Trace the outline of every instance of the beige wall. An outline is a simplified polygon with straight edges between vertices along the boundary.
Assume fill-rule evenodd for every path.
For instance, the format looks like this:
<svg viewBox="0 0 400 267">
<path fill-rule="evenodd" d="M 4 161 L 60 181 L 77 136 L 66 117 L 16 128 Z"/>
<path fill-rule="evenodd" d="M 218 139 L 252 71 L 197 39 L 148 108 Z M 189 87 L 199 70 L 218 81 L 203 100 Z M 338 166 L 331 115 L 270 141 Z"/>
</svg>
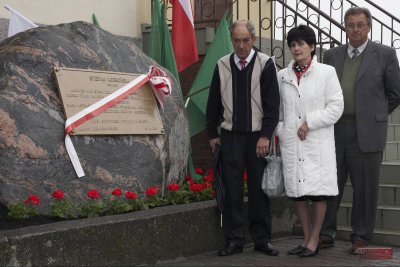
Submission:
<svg viewBox="0 0 400 267">
<path fill-rule="evenodd" d="M 61 23 L 66 23 L 80 20 L 92 23 L 92 14 L 95 13 L 101 27 L 106 30 L 114 34 L 133 37 L 141 38 L 141 23 L 151 24 L 151 0 L 5 0 L 0 2 L 4 5 L 8 5 L 35 23 L 40 24 L 53 25 Z M 270 2 L 267 0 L 260 0 L 256 1 L 236 1 L 239 5 L 239 14 L 237 14 L 236 4 L 233 9 L 235 19 L 239 15 L 239 19 L 248 19 L 248 13 L 250 13 L 250 17 L 256 25 L 257 32 L 257 36 L 267 36 L 267 31 L 258 32 L 259 10 L 261 10 L 261 18 L 270 17 Z M 9 18 L 11 12 L 0 6 L 0 18 Z M 171 9 L 168 9 L 167 18 L 171 19 Z M 268 26 L 269 22 L 267 20 L 264 26 Z M 246 7 L 250 2 L 250 10 Z M 191 5 L 194 7 L 193 0 Z"/>
<path fill-rule="evenodd" d="M 2 5 L 8 5 L 32 21 L 37 24 L 55 25 L 62 23 L 67 23 L 75 21 L 86 21 L 92 23 L 92 14 L 95 14 L 102 28 L 114 34 L 132 37 L 141 37 L 141 23 L 151 23 L 151 0 L 5 0 L 1 1 Z M 11 13 L 3 7 L 0 7 L 0 18 L 4 18 L 8 19 Z"/>
<path fill-rule="evenodd" d="M 250 19 L 255 25 L 256 31 L 256 35 L 264 37 L 270 36 L 270 29 L 265 30 L 261 29 L 261 32 L 259 32 L 259 21 L 264 18 L 262 26 L 264 28 L 268 28 L 270 25 L 269 19 L 271 15 L 270 10 L 271 2 L 268 0 L 258 0 L 256 1 L 235 1 L 233 9 L 233 18 L 238 20 L 245 19 Z M 240 6 L 237 9 L 237 3 Z"/>
</svg>

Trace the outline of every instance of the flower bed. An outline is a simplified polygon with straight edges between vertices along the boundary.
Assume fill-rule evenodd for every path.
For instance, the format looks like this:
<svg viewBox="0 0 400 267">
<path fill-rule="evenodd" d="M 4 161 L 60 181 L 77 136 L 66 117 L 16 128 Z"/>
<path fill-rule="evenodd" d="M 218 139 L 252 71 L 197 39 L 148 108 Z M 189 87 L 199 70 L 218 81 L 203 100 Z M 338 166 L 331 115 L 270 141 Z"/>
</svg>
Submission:
<svg viewBox="0 0 400 267">
<path fill-rule="evenodd" d="M 218 250 L 224 243 L 223 231 L 220 227 L 220 218 L 214 197 L 215 193 L 212 186 L 215 179 L 211 170 L 206 174 L 200 168 L 195 171 L 202 175 L 202 179 L 195 181 L 189 176 L 183 184 L 171 183 L 166 187 L 167 193 L 164 197 L 160 197 L 160 187 L 152 186 L 145 190 L 143 197 L 139 197 L 137 193 L 116 188 L 110 192 L 108 196 L 104 196 L 94 189 L 87 192 L 87 202 L 78 206 L 68 201 L 67 194 L 58 188 L 52 194 L 51 216 L 37 216 L 37 208 L 42 201 L 35 196 L 30 196 L 24 201 L 9 206 L 8 215 L 9 220 L 0 222 L 0 266 L 28 265 L 41 266 L 61 266 L 137 265 L 153 265 L 160 261 L 175 259 Z M 294 222 L 293 211 L 286 197 L 270 199 L 274 237 L 290 234 Z M 246 173 L 243 181 L 248 182 Z"/>
<path fill-rule="evenodd" d="M 187 176 L 185 182 L 180 184 L 174 182 L 166 186 L 167 191 L 165 195 L 161 197 L 161 185 L 151 186 L 145 190 L 144 194 L 140 197 L 138 193 L 117 188 L 108 194 L 102 194 L 96 189 L 89 190 L 87 193 L 87 202 L 78 204 L 72 203 L 68 198 L 68 194 L 60 189 L 55 189 L 51 195 L 51 208 L 49 216 L 39 216 L 38 207 L 42 202 L 37 196 L 33 195 L 28 196 L 26 200 L 11 204 L 7 206 L 7 210 L 2 212 L 5 218 L 0 221 L 3 229 L 11 229 L 32 224 L 32 225 L 62 220 L 67 220 L 81 218 L 88 218 L 126 213 L 158 207 L 172 205 L 184 204 L 214 199 L 216 194 L 214 190 L 214 174 L 212 168 L 206 172 L 200 168 L 196 168 L 195 171 L 199 179 L 194 180 L 191 176 Z M 244 177 L 245 184 L 247 181 L 247 175 L 245 172 Z"/>
</svg>

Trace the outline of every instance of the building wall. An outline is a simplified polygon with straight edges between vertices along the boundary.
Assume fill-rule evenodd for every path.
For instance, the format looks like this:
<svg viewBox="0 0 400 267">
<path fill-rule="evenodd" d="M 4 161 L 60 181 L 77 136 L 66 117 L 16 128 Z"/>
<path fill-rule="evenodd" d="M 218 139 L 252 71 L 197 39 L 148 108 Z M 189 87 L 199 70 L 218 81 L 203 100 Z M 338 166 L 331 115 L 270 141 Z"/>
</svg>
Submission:
<svg viewBox="0 0 400 267">
<path fill-rule="evenodd" d="M 271 3 L 274 3 L 269 0 L 255 0 L 250 1 L 234 1 L 235 3 L 233 7 L 233 19 L 244 20 L 250 19 L 254 23 L 257 37 L 265 37 L 270 36 L 270 27 L 271 7 Z"/>
<path fill-rule="evenodd" d="M 142 33 L 141 24 L 151 24 L 151 0 L 49 0 L 3 0 L 2 5 L 8 5 L 35 23 L 45 25 L 54 25 L 62 23 L 67 23 L 75 21 L 81 21 L 92 22 L 92 14 L 95 14 L 102 29 L 106 30 L 114 34 L 131 37 L 141 38 Z M 233 19 L 246 19 L 250 16 L 256 26 L 257 32 L 257 36 L 266 36 L 266 30 L 258 31 L 259 27 L 259 21 L 270 16 L 270 3 L 266 0 L 260 0 L 256 1 L 238 1 L 239 7 L 236 2 L 233 7 Z M 4 8 L 0 8 L 0 18 L 9 20 L 10 12 Z M 200 9 L 202 4 L 192 0 L 193 9 Z M 167 19 L 172 19 L 170 7 L 167 11 Z M 264 19 L 263 28 L 268 26 L 268 21 Z M 220 12 L 221 17 L 224 12 Z M 214 18 L 218 20 L 221 18 Z"/>
<path fill-rule="evenodd" d="M 141 23 L 151 23 L 151 0 L 3 0 L 2 5 L 8 5 L 36 24 L 53 25 L 78 21 L 84 21 L 92 23 L 92 14 L 95 14 L 102 29 L 106 30 L 114 34 L 131 37 L 141 38 Z M 0 8 L 0 18 L 9 19 L 11 13 L 4 8 Z"/>
</svg>

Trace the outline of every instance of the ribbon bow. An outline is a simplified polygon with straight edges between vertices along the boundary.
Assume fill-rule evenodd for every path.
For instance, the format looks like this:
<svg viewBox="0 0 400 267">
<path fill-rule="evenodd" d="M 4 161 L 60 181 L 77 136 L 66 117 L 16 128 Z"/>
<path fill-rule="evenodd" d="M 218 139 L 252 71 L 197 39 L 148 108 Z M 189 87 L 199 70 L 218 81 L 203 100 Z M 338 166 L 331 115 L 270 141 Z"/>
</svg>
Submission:
<svg viewBox="0 0 400 267">
<path fill-rule="evenodd" d="M 171 79 L 167 76 L 165 72 L 158 68 L 151 65 L 148 75 L 150 78 L 149 83 L 156 97 L 162 108 L 165 101 L 167 95 L 171 94 L 172 88 L 171 83 L 172 85 L 172 83 Z"/>
</svg>

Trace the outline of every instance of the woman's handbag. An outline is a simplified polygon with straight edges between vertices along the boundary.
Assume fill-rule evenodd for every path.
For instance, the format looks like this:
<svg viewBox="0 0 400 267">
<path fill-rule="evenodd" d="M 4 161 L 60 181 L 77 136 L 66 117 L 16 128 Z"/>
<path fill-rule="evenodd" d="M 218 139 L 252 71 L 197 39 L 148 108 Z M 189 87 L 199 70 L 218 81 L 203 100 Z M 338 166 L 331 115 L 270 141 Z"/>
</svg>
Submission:
<svg viewBox="0 0 400 267">
<path fill-rule="evenodd" d="M 262 188 L 265 194 L 271 197 L 275 197 L 284 196 L 285 192 L 282 162 L 281 158 L 280 153 L 277 153 L 277 147 L 275 137 L 275 133 L 271 139 L 271 145 L 270 154 L 265 157 L 267 164 L 264 171 L 262 182 Z"/>
</svg>

